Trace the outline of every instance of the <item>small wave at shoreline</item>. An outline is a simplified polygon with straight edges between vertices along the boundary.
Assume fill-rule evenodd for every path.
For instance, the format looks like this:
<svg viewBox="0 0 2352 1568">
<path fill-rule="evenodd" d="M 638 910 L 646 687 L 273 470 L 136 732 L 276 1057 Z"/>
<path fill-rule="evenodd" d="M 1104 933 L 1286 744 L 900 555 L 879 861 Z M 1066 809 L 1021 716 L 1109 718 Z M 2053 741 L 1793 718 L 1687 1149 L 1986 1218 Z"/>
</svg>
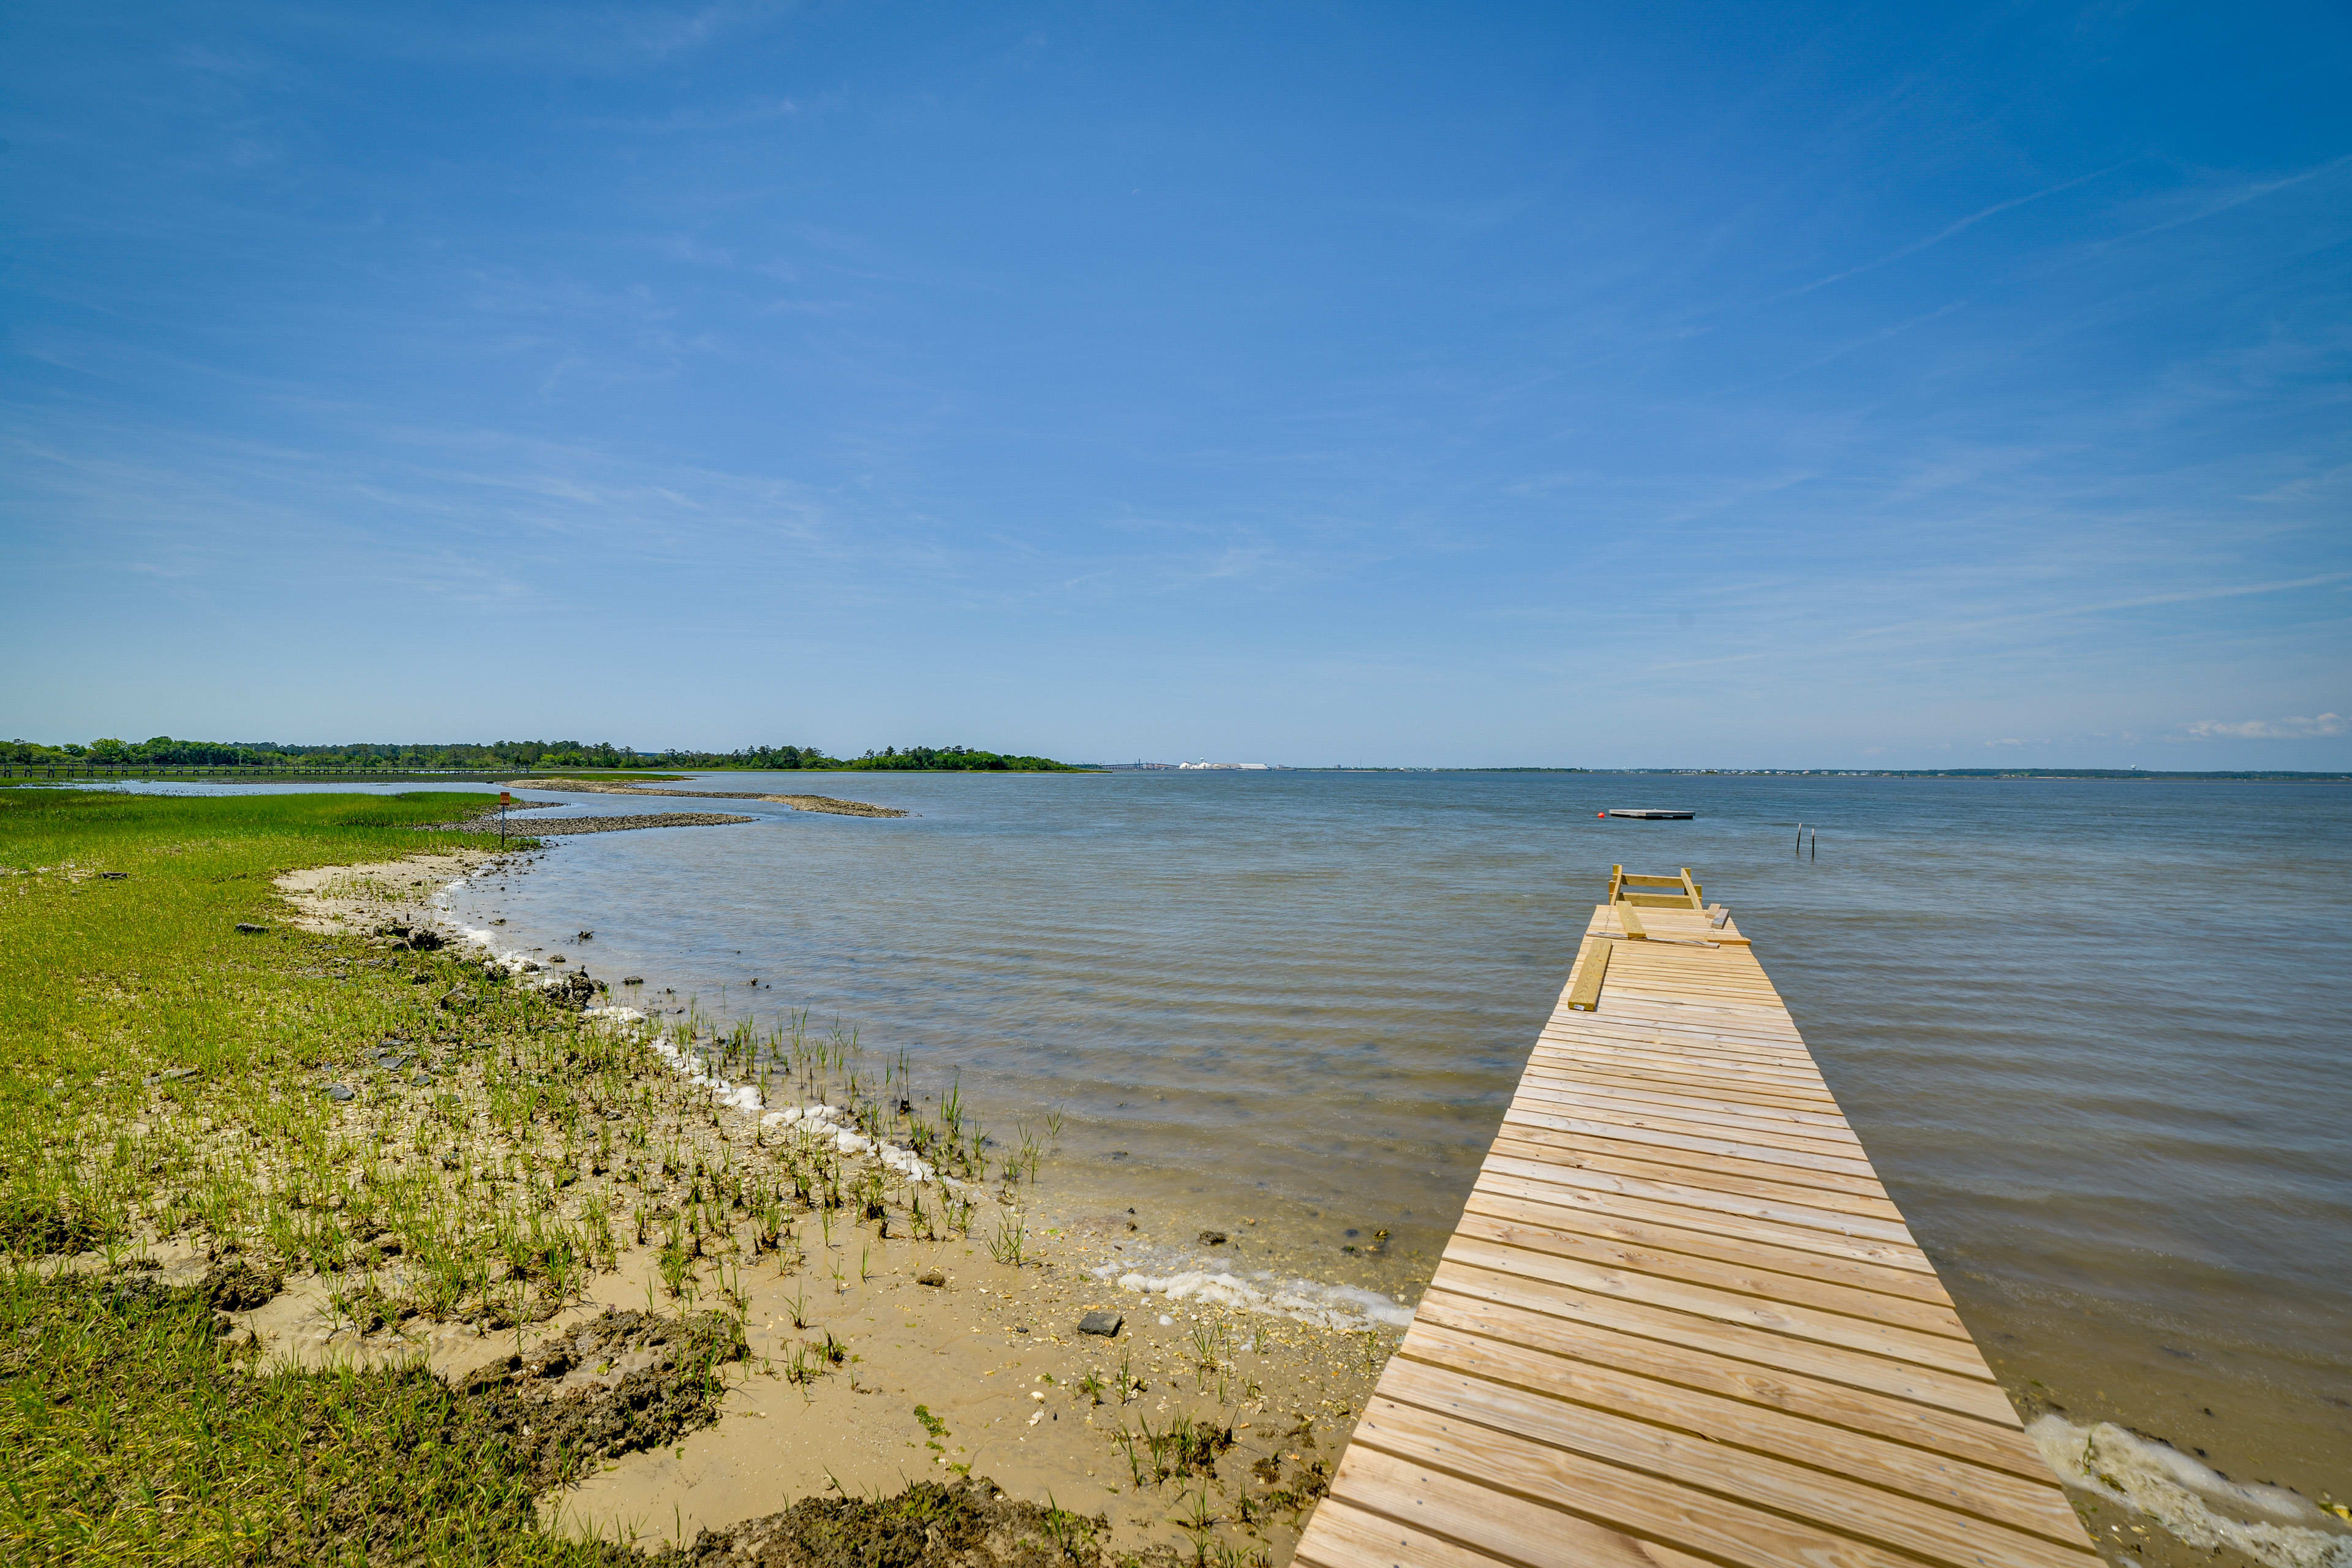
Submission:
<svg viewBox="0 0 2352 1568">
<path fill-rule="evenodd" d="M 1195 1301 L 1347 1331 L 1410 1326 L 1413 1310 L 1389 1296 L 1365 1287 L 1324 1282 L 1258 1269 L 1245 1278 L 1232 1271 L 1171 1267 L 1167 1273 L 1149 1274 L 1126 1264 L 1103 1264 L 1088 1272 L 1126 1290 L 1174 1302 Z M 710 1090 L 718 1103 L 760 1116 L 762 1128 L 831 1145 L 845 1154 L 868 1154 L 916 1184 L 934 1183 L 960 1194 L 967 1185 L 937 1172 L 912 1151 L 866 1135 L 848 1124 L 842 1108 L 823 1103 L 770 1108 L 754 1084 L 733 1082 L 708 1071 L 708 1064 L 660 1031 L 653 1031 L 647 1041 L 682 1077 Z M 509 973 L 520 975 L 539 966 L 520 952 L 501 952 L 492 931 L 450 921 L 456 931 Z M 586 1015 L 622 1026 L 646 1024 L 646 1012 L 616 1005 L 586 1008 Z M 448 882 L 435 902 L 446 912 L 450 897 L 466 888 L 465 878 Z"/>
<path fill-rule="evenodd" d="M 1088 1271 L 1096 1278 L 1117 1284 L 1122 1289 L 1176 1302 L 1191 1300 L 1285 1318 L 1319 1327 L 1356 1331 L 1376 1326 L 1402 1328 L 1412 1322 L 1412 1310 L 1374 1290 L 1360 1287 L 1322 1283 L 1297 1278 L 1285 1279 L 1270 1272 L 1255 1273 L 1249 1280 L 1229 1271 L 1183 1270 L 1163 1275 L 1148 1274 L 1114 1263 L 1097 1266 Z"/>
<path fill-rule="evenodd" d="M 659 1030 L 647 1032 L 645 1042 L 687 1080 L 710 1090 L 716 1104 L 758 1117 L 762 1131 L 781 1131 L 805 1142 L 829 1144 L 843 1155 L 868 1155 L 911 1184 L 920 1185 L 937 1184 L 952 1193 L 963 1193 L 968 1185 L 940 1173 L 913 1151 L 859 1131 L 849 1123 L 844 1108 L 822 1102 L 772 1108 L 754 1084 L 735 1082 L 709 1071 L 709 1063 Z M 500 952 L 491 931 L 451 922 L 460 936 L 484 949 L 488 960 L 518 976 L 541 967 L 520 952 Z M 648 1023 L 647 1013 L 618 1004 L 584 1008 L 583 1016 L 613 1026 L 632 1027 Z M 448 896 L 465 888 L 464 879 L 447 883 L 435 904 L 446 911 Z"/>
<path fill-rule="evenodd" d="M 2272 1568 L 2352 1568 L 2352 1534 L 2336 1527 L 2329 1514 L 2285 1487 L 2240 1484 L 2171 1446 L 2105 1422 L 2079 1426 L 2054 1414 L 2043 1414 L 2027 1426 L 2026 1432 L 2048 1464 L 2066 1484 L 2130 1508 L 2191 1546 L 2206 1550 L 2232 1549 Z"/>
</svg>

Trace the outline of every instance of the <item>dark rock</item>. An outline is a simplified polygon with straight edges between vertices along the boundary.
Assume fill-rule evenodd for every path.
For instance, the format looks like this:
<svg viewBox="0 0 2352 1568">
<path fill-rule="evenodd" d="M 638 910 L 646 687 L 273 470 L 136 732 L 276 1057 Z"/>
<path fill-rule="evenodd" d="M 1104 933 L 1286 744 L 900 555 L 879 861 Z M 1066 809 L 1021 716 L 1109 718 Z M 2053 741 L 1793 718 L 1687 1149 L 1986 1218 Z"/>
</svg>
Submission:
<svg viewBox="0 0 2352 1568">
<path fill-rule="evenodd" d="M 929 1287 L 943 1287 L 947 1281 L 944 1273 L 935 1268 L 924 1271 L 917 1277 L 918 1283 Z"/>
<path fill-rule="evenodd" d="M 349 1101 L 356 1098 L 356 1091 L 345 1085 L 339 1083 L 331 1083 L 325 1087 L 325 1093 L 330 1100 L 340 1102 Z"/>
<path fill-rule="evenodd" d="M 1210 1230 L 1202 1230 L 1198 1238 L 1202 1245 L 1213 1247 L 1225 1244 L 1228 1238 L 1226 1234 L 1221 1231 Z"/>
<path fill-rule="evenodd" d="M 637 986 L 645 984 L 642 976 L 632 975 L 624 977 L 622 984 L 625 986 Z"/>
<path fill-rule="evenodd" d="M 217 1311 L 252 1310 L 268 1303 L 282 1290 L 282 1279 L 239 1259 L 217 1264 L 206 1274 L 198 1289 L 206 1302 Z"/>
<path fill-rule="evenodd" d="M 237 922 L 235 927 L 236 931 L 242 934 L 266 934 L 268 928 L 263 925 L 248 922 Z"/>
<path fill-rule="evenodd" d="M 1085 1314 L 1078 1321 L 1077 1330 L 1080 1333 L 1116 1338 L 1123 1326 L 1123 1314 L 1106 1310 L 1094 1310 Z"/>
<path fill-rule="evenodd" d="M 964 1479 L 947 1484 L 916 1481 L 899 1494 L 870 1500 L 855 1496 L 807 1498 L 782 1512 L 698 1534 L 690 1547 L 680 1545 L 662 1560 L 684 1568 L 780 1568 L 784 1565 L 869 1563 L 878 1568 L 913 1568 L 919 1564 L 991 1565 L 1048 1562 L 1044 1542 L 1069 1542 L 1052 1549 L 1050 1561 L 1076 1565 L 1108 1563 L 1097 1542 L 1109 1532 L 1107 1516 L 1081 1516 L 1009 1498 L 988 1481 Z"/>
<path fill-rule="evenodd" d="M 582 931 L 577 933 L 575 940 L 579 942 L 586 942 L 593 940 L 593 932 L 590 931 Z"/>
<path fill-rule="evenodd" d="M 102 872 L 97 874 L 99 879 L 110 880 L 126 879 L 129 874 L 121 872 Z"/>
<path fill-rule="evenodd" d="M 575 1009 L 584 1009 L 594 999 L 595 983 L 583 972 L 561 975 L 538 983 L 542 992 L 556 1001 Z"/>
<path fill-rule="evenodd" d="M 515 1354 L 471 1374 L 460 1386 L 483 1404 L 492 1425 L 533 1462 L 533 1488 L 543 1489 L 575 1479 L 600 1460 L 663 1445 L 717 1420 L 717 1400 L 728 1387 L 717 1369 L 747 1354 L 738 1324 L 718 1312 L 677 1320 L 609 1309 L 603 1317 L 577 1326 L 528 1357 Z M 625 1374 L 606 1373 L 578 1391 L 563 1387 L 565 1373 L 617 1361 L 650 1352 L 650 1363 Z M 493 1327 L 511 1326 L 493 1318 Z"/>
<path fill-rule="evenodd" d="M 418 1070 L 410 1078 L 409 1081 L 413 1087 L 427 1087 L 433 1084 L 436 1080 L 433 1075 L 424 1070 Z"/>
</svg>

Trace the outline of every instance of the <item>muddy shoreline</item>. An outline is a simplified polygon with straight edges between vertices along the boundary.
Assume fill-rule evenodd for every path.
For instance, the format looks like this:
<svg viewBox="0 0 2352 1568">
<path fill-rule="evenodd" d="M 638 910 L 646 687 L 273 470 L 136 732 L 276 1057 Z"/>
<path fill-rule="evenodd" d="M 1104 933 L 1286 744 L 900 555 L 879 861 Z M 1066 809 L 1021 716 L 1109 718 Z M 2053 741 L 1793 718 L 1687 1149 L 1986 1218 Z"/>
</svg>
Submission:
<svg viewBox="0 0 2352 1568">
<path fill-rule="evenodd" d="M 523 788 L 675 799 L 684 797 L 749 800 L 787 805 L 796 810 L 874 818 L 903 818 L 911 814 L 904 810 L 862 802 L 814 795 L 710 791 L 665 791 L 605 781 L 568 778 L 545 778 L 508 781 L 501 788 Z"/>
<path fill-rule="evenodd" d="M 530 837 L 566 837 L 656 828 L 712 826 L 756 822 L 761 819 L 743 815 L 711 813 L 661 813 L 638 816 L 595 816 L 543 819 L 525 825 L 520 833 Z"/>
<path fill-rule="evenodd" d="M 693 1014 L 660 1021 L 609 1005 L 582 1015 L 598 1032 L 635 1042 L 646 1093 L 705 1109 L 615 1131 L 659 1155 L 617 1156 L 556 1200 L 559 1215 L 605 1204 L 616 1245 L 564 1306 L 538 1321 L 392 1317 L 369 1328 L 335 1306 L 369 1288 L 398 1295 L 396 1256 L 366 1276 L 303 1277 L 239 1324 L 259 1350 L 303 1366 L 416 1356 L 453 1381 L 575 1331 L 607 1310 L 697 1310 L 717 1300 L 741 1323 L 747 1358 L 730 1372 L 712 1425 L 616 1458 L 540 1500 L 548 1526 L 653 1548 L 688 1545 L 837 1491 L 876 1498 L 915 1485 L 985 1479 L 1012 1502 L 1101 1516 L 1108 1550 L 1190 1562 L 1200 1540 L 1225 1542 L 1242 1562 L 1285 1563 L 1395 1339 L 1394 1333 L 1126 1289 L 1100 1263 L 1135 1223 L 1111 1211 L 1046 1235 L 1034 1228 L 1016 1159 L 977 1132 L 961 1175 L 913 1153 L 957 1113 L 914 1099 L 875 1098 L 870 1072 L 803 1042 L 765 1071 Z M 591 1001 L 602 991 L 585 971 L 546 973 L 454 927 L 435 901 L 457 878 L 527 872 L 535 851 L 501 857 L 478 852 L 297 873 L 279 881 L 305 929 L 427 944 L 439 963 Z M 807 1203 L 741 1195 L 793 1191 L 816 1177 Z M 866 1194 L 832 1207 L 823 1188 Z M 377 1136 L 413 1136 L 399 1121 Z"/>
</svg>

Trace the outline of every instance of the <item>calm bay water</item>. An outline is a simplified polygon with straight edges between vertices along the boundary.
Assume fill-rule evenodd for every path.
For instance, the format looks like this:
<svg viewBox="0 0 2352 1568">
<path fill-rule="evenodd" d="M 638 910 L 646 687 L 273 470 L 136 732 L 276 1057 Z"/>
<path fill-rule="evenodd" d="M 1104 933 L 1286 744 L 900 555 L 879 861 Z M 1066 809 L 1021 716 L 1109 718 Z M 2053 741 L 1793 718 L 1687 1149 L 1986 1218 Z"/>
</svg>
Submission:
<svg viewBox="0 0 2352 1568">
<path fill-rule="evenodd" d="M 1103 776 L 718 775 L 677 787 L 841 793 L 919 813 L 899 822 L 827 817 L 736 801 L 759 825 L 574 839 L 527 873 L 466 894 L 467 920 L 503 914 L 509 940 L 575 952 L 608 979 L 635 973 L 729 1016 L 798 1006 L 855 1026 L 875 1058 L 907 1047 L 930 1086 L 955 1071 L 999 1132 L 1066 1114 L 1045 1195 L 1069 1215 L 1138 1210 L 1137 1247 L 1181 1256 L 1202 1226 L 1229 1232 L 1223 1260 L 1412 1295 L 1451 1226 L 1613 861 L 1653 871 L 1689 865 L 1738 914 L 1888 1184 L 2013 1394 L 2166 1438 L 2238 1476 L 2344 1497 L 2352 1473 L 2352 1144 L 2342 1057 L 2352 1025 L 2352 969 L 2338 953 L 2352 874 L 2352 789 L 2318 785 L 1484 774 L 1150 773 Z M 1596 820 L 1611 805 L 1694 807 L 1693 822 Z M 1819 860 L 1792 856 L 1797 822 L 1819 826 Z M 1381 1228 L 1393 1233 L 1385 1255 L 1347 1254 Z"/>
<path fill-rule="evenodd" d="M 458 894 L 453 913 L 471 926 L 502 916 L 501 942 L 583 958 L 603 979 L 637 973 L 723 1017 L 809 1008 L 816 1029 L 855 1026 L 873 1064 L 907 1048 L 933 1094 L 954 1075 L 1004 1142 L 1063 1112 L 1060 1150 L 1044 1164 L 1043 1205 L 1066 1221 L 1104 1215 L 1139 1264 L 1265 1269 L 1412 1299 L 1453 1222 L 1613 862 L 1660 872 L 1688 865 L 1738 916 L 1883 1175 L 2013 1395 L 2164 1438 L 2229 1473 L 2342 1500 L 2352 1488 L 2352 1130 L 2343 1055 L 2352 1029 L 2352 968 L 2338 953 L 2352 874 L 2352 789 L 2322 785 L 1576 775 L 1161 773 L 1087 776 L 719 774 L 674 787 L 842 794 L 920 814 L 882 822 L 727 801 L 756 825 L 572 838 L 521 871 Z M 1693 807 L 1693 822 L 1596 820 L 1612 805 Z M 567 796 L 566 814 L 665 809 L 655 801 Z M 1819 860 L 1791 855 L 1797 822 L 1819 826 Z M 1234 1237 L 1212 1254 L 1192 1239 L 1206 1226 Z"/>
</svg>

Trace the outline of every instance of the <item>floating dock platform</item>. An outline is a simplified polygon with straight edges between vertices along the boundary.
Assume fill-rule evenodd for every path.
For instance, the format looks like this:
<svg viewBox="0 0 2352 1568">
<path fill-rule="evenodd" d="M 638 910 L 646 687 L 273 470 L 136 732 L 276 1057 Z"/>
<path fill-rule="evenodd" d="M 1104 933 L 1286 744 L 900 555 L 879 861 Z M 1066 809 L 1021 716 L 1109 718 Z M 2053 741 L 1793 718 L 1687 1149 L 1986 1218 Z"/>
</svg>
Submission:
<svg viewBox="0 0 2352 1568">
<path fill-rule="evenodd" d="M 1619 868 L 1589 926 L 1560 1002 L 1538 1044 L 1451 1242 L 1296 1552 L 1306 1568 L 2094 1568 L 2099 1559 L 1851 1130 L 1744 935 L 1692 877 L 1631 877 Z"/>
</svg>

